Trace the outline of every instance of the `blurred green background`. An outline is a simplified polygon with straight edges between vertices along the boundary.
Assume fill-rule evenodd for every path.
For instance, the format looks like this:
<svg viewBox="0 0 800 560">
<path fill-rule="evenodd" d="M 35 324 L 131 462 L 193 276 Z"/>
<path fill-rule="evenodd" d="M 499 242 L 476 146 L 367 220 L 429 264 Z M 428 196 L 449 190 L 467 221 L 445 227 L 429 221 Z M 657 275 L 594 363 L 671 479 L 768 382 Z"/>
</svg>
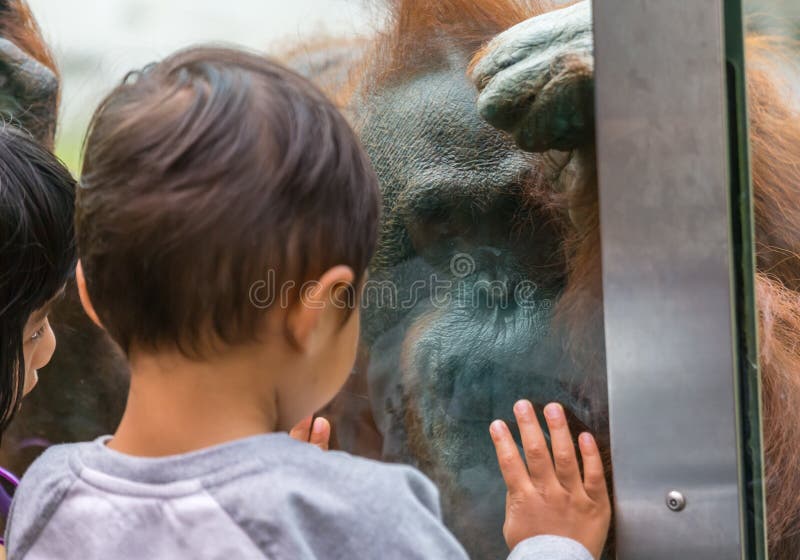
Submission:
<svg viewBox="0 0 800 560">
<path fill-rule="evenodd" d="M 131 70 L 163 57 L 182 47 L 198 43 L 226 43 L 266 52 L 280 52 L 313 39 L 370 33 L 375 26 L 380 24 L 382 12 L 378 3 L 367 0 L 230 0 L 223 2 L 212 0 L 28 0 L 59 65 L 62 75 L 63 90 L 56 151 L 74 172 L 78 171 L 83 136 L 91 113 L 103 96 Z"/>
</svg>

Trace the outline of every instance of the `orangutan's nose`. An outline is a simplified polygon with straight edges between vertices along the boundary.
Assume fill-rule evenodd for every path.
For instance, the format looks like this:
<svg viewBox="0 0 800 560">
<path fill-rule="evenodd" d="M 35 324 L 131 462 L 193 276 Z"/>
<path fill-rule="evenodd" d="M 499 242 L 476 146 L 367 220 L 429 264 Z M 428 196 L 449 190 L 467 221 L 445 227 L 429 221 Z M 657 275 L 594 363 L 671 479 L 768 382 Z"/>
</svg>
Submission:
<svg viewBox="0 0 800 560">
<path fill-rule="evenodd" d="M 508 272 L 509 268 L 508 263 L 510 256 L 500 249 L 495 247 L 483 246 L 475 249 L 475 262 L 476 272 L 472 279 L 473 304 L 482 308 L 505 308 L 512 303 L 510 296 L 512 292 L 511 277 Z"/>
</svg>

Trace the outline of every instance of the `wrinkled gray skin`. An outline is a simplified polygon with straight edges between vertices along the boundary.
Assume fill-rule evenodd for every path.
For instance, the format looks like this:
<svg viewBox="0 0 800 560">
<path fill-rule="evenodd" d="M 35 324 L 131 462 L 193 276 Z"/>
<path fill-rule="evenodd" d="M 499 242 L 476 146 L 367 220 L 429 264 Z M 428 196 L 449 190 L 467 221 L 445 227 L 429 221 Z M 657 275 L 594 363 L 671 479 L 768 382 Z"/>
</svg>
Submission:
<svg viewBox="0 0 800 560">
<path fill-rule="evenodd" d="M 481 97 L 465 74 L 471 53 L 454 51 L 444 66 L 361 97 L 354 110 L 361 138 L 378 172 L 384 196 L 383 221 L 378 251 L 369 272 L 375 290 L 367 289 L 363 323 L 363 343 L 369 350 L 368 376 L 373 413 L 384 440 L 383 458 L 416 464 L 440 483 L 447 521 L 475 559 L 501 557 L 506 550 L 502 538 L 505 492 L 487 430 L 492 418 L 510 418 L 514 400 L 525 397 L 541 404 L 558 399 L 591 426 L 594 417 L 569 389 L 582 381 L 582 372 L 573 371 L 562 350 L 562 335 L 552 329 L 552 308 L 564 286 L 566 272 L 558 250 L 561 237 L 546 213 L 528 204 L 523 184 L 551 179 L 551 188 L 569 190 L 580 173 L 580 150 L 592 137 L 591 45 L 591 8 L 586 3 L 530 20 L 497 37 L 472 77 L 482 90 Z M 534 157 L 526 151 L 577 150 Z M 396 286 L 396 300 L 389 298 L 388 284 Z"/>
<path fill-rule="evenodd" d="M 25 129 L 38 138 L 43 139 L 51 136 L 54 130 L 58 89 L 58 82 L 55 73 L 19 49 L 15 44 L 4 38 L 0 38 L 0 115 L 3 121 L 12 123 Z"/>
</svg>

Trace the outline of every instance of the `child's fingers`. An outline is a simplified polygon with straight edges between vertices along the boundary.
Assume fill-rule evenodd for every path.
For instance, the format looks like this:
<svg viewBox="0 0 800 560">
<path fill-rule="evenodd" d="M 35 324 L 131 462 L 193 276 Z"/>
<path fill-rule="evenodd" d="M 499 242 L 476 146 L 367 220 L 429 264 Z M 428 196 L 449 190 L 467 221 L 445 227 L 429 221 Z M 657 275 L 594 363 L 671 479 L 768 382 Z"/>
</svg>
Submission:
<svg viewBox="0 0 800 560">
<path fill-rule="evenodd" d="M 510 493 L 515 494 L 526 491 L 530 485 L 530 478 L 521 457 L 516 444 L 505 423 L 500 420 L 495 420 L 490 427 L 490 432 L 495 448 L 499 465 L 503 478 Z"/>
<path fill-rule="evenodd" d="M 589 498 L 596 502 L 601 502 L 608 499 L 608 494 L 602 459 L 595 440 L 591 434 L 587 433 L 582 433 L 579 437 L 579 445 L 583 464 L 584 474 L 584 488 Z"/>
<path fill-rule="evenodd" d="M 514 411 L 518 424 L 528 469 L 532 481 L 535 486 L 544 485 L 556 482 L 556 478 L 546 441 L 531 403 L 526 400 L 520 400 L 514 406 Z"/>
<path fill-rule="evenodd" d="M 317 446 L 324 451 L 329 449 L 329 443 L 331 432 L 331 426 L 327 419 L 323 417 L 319 417 L 314 420 L 309 441 L 310 443 Z"/>
<path fill-rule="evenodd" d="M 580 488 L 582 483 L 575 453 L 573 442 L 563 409 L 559 404 L 551 403 L 544 408 L 545 417 L 549 428 L 554 465 L 557 477 L 561 484 L 570 491 Z"/>
<path fill-rule="evenodd" d="M 309 437 L 313 416 L 308 416 L 299 422 L 290 430 L 289 435 L 293 438 L 299 441 L 305 442 L 309 442 Z"/>
</svg>

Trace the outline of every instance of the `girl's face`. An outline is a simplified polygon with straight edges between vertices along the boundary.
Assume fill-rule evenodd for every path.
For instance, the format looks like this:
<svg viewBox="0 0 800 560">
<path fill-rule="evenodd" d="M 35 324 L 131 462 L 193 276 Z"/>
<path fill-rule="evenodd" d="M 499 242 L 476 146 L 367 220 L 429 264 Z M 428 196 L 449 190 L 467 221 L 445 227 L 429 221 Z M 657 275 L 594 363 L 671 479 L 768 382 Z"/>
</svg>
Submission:
<svg viewBox="0 0 800 560">
<path fill-rule="evenodd" d="M 48 304 L 31 314 L 24 329 L 23 347 L 25 372 L 24 383 L 24 394 L 28 394 L 35 386 L 38 380 L 38 369 L 44 367 L 50 360 L 55 350 L 56 344 L 55 336 L 49 323 L 48 316 L 50 305 Z"/>
</svg>

